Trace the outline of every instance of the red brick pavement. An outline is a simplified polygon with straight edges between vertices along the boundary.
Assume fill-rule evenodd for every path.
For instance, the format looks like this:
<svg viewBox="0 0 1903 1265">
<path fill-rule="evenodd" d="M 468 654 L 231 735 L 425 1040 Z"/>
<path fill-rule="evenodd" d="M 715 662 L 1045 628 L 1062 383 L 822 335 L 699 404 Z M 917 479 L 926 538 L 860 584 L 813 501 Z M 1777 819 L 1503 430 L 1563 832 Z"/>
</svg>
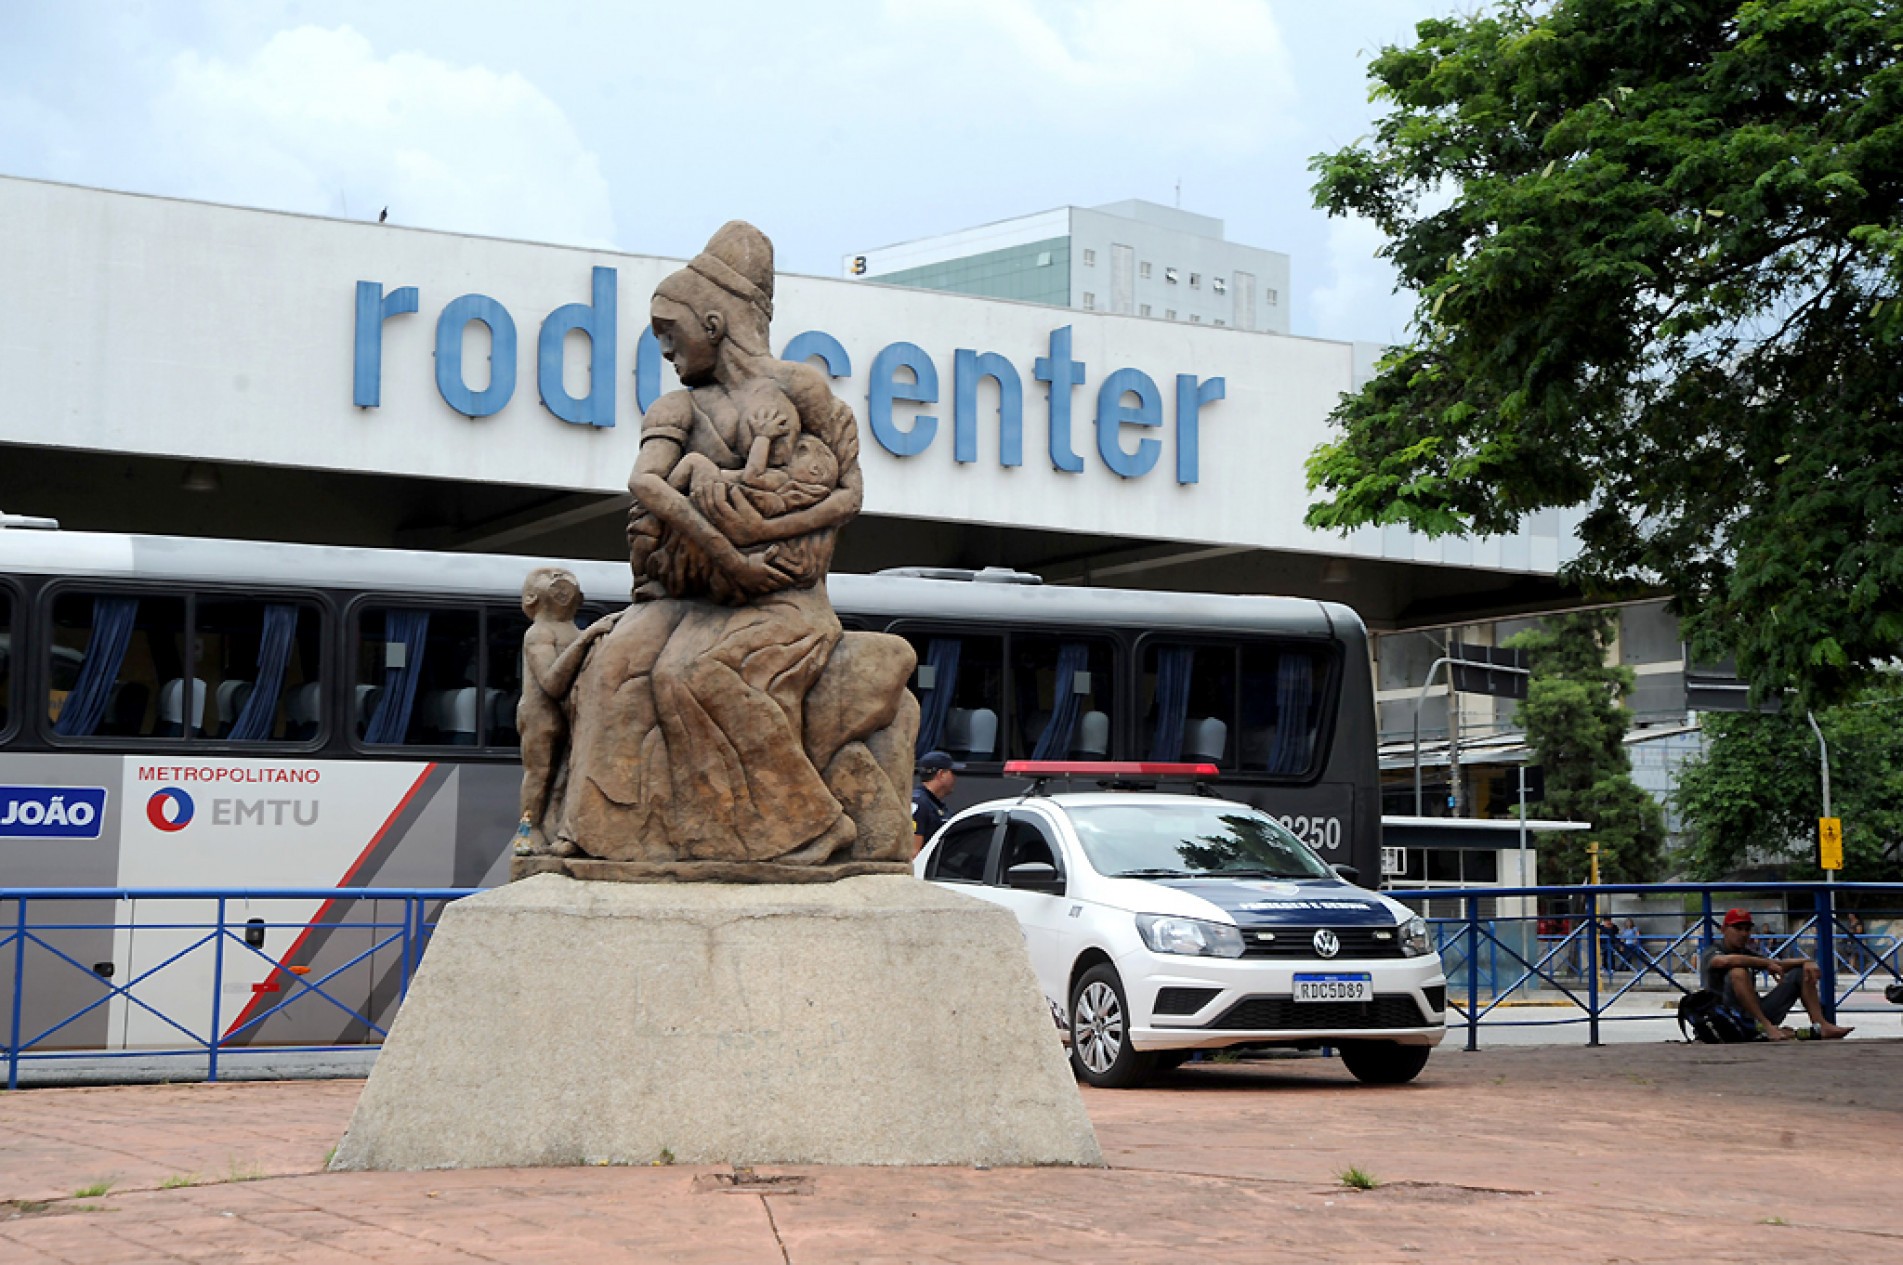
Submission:
<svg viewBox="0 0 1903 1265">
<path fill-rule="evenodd" d="M 1439 1052 L 1419 1084 L 1394 1090 L 1356 1087 L 1333 1060 L 1187 1068 L 1152 1090 L 1085 1093 L 1110 1170 L 772 1169 L 811 1178 L 804 1194 L 696 1190 L 716 1169 L 667 1167 L 326 1175 L 321 1167 L 359 1092 L 359 1081 L 29 1090 L 0 1098 L 0 1262 L 258 1261 L 263 1262 L 917 1262 L 1264 1260 L 1423 1261 L 1752 1261 L 1816 1253 L 1857 1260 L 1894 1259 L 1903 1249 L 1897 1194 L 1903 1187 L 1903 1041 L 1773 1047 L 1634 1046 Z M 1383 1183 L 1371 1191 L 1348 1190 L 1338 1175 L 1352 1164 Z M 108 1180 L 109 1193 L 82 1197 L 74 1192 Z"/>
</svg>

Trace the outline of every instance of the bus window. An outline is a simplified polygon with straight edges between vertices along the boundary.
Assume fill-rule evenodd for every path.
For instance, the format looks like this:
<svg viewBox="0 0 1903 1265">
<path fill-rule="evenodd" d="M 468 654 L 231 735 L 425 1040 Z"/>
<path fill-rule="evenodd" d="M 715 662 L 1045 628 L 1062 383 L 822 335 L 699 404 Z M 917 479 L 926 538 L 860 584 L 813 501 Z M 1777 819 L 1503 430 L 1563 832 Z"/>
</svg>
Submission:
<svg viewBox="0 0 1903 1265">
<path fill-rule="evenodd" d="M 206 701 L 202 737 L 238 742 L 303 741 L 316 737 L 321 709 L 321 613 L 313 606 L 302 602 L 199 597 L 194 606 L 195 677 L 204 683 Z"/>
<path fill-rule="evenodd" d="M 479 728 L 479 614 L 473 609 L 369 607 L 358 610 L 356 667 L 349 704 L 356 734 L 368 745 L 476 745 Z"/>
<path fill-rule="evenodd" d="M 1235 731 L 1235 650 L 1233 646 L 1176 644 L 1151 641 L 1144 649 L 1140 689 L 1148 702 L 1144 729 L 1139 737 L 1138 747 L 1147 746 L 1150 761 L 1205 761 L 1230 765 L 1231 738 Z"/>
<path fill-rule="evenodd" d="M 11 692 L 12 630 L 12 597 L 6 590 L 0 588 L 0 732 L 6 731 L 11 715 Z"/>
<path fill-rule="evenodd" d="M 1010 640 L 1013 709 L 1008 756 L 1015 758 L 1052 759 L 1109 759 L 1113 717 L 1114 647 L 1110 642 L 1073 635 L 1013 634 Z"/>
<path fill-rule="evenodd" d="M 201 733 L 207 712 L 205 682 L 186 674 L 184 599 L 143 594 L 70 591 L 59 593 L 53 604 L 48 713 L 56 735 L 69 738 L 112 737 L 183 737 L 188 727 Z"/>
<path fill-rule="evenodd" d="M 1327 659 L 1318 651 L 1297 647 L 1244 646 L 1241 656 L 1241 724 L 1239 759 L 1242 769 L 1284 775 L 1299 775 L 1309 773 L 1317 753 L 1317 738 L 1325 712 Z"/>
<path fill-rule="evenodd" d="M 906 635 L 917 653 L 919 666 L 912 683 L 922 711 L 916 753 L 942 749 L 961 761 L 993 762 L 1000 759 L 1004 695 L 1003 638 L 993 635 L 911 633 Z"/>
<path fill-rule="evenodd" d="M 486 680 L 482 719 L 484 723 L 483 745 L 497 747 L 518 747 L 520 741 L 516 729 L 516 710 L 522 686 L 522 641 L 530 623 L 518 608 L 489 608 L 486 612 L 485 638 Z M 585 627 L 599 616 L 599 611 L 585 607 L 577 616 L 577 627 Z"/>
</svg>

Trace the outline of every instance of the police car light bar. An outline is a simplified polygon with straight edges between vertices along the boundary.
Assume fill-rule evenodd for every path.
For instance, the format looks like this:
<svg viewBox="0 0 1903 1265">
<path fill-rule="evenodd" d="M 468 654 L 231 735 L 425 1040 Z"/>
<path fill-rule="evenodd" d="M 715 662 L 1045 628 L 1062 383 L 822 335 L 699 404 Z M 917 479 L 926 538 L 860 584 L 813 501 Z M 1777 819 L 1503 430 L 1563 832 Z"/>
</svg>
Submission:
<svg viewBox="0 0 1903 1265">
<path fill-rule="evenodd" d="M 1219 777 L 1219 767 L 1211 763 L 1019 760 L 1006 762 L 1003 775 L 1039 778 L 1065 777 L 1069 776 L 1162 779 L 1205 779 Z"/>
</svg>

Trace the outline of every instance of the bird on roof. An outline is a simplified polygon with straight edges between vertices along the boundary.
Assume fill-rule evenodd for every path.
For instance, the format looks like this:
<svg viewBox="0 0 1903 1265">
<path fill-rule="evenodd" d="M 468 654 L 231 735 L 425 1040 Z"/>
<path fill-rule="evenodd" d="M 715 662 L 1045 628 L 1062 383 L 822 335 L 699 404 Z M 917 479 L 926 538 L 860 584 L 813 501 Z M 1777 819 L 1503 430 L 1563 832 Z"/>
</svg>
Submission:
<svg viewBox="0 0 1903 1265">
<path fill-rule="evenodd" d="M 388 208 L 386 205 L 380 212 L 378 218 L 378 223 L 383 223 L 387 221 L 388 213 Z"/>
</svg>

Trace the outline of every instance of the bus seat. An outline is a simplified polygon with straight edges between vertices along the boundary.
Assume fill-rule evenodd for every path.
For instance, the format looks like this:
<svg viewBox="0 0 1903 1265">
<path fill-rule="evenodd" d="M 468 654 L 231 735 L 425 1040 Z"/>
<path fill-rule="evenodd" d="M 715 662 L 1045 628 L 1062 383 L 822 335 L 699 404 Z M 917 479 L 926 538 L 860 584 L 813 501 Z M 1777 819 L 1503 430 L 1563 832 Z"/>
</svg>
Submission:
<svg viewBox="0 0 1903 1265">
<path fill-rule="evenodd" d="M 971 723 L 971 710 L 952 708 L 947 711 L 938 746 L 946 752 L 963 752 L 968 746 L 970 741 Z"/>
<path fill-rule="evenodd" d="M 965 744 L 961 747 L 952 747 L 953 751 L 969 759 L 986 760 L 994 758 L 996 752 L 999 721 L 996 711 L 988 708 L 980 708 L 969 711 Z"/>
<path fill-rule="evenodd" d="M 233 679 L 221 682 L 216 689 L 214 698 L 216 714 L 216 736 L 222 737 L 229 734 L 236 720 L 253 692 L 253 684 L 249 681 Z"/>
<path fill-rule="evenodd" d="M 355 686 L 354 698 L 355 720 L 357 731 L 360 735 L 367 730 L 370 720 L 374 716 L 383 691 L 381 686 L 366 684 L 359 684 Z"/>
<path fill-rule="evenodd" d="M 516 732 L 516 713 L 520 696 L 518 691 L 489 688 L 486 709 L 490 745 L 508 746 L 519 744 L 519 738 Z"/>
<path fill-rule="evenodd" d="M 1073 759 L 1103 759 L 1107 757 L 1109 745 L 1109 716 L 1099 709 L 1083 712 L 1079 719 L 1070 754 Z"/>
<path fill-rule="evenodd" d="M 1213 717 L 1192 719 L 1186 726 L 1183 756 L 1185 760 L 1221 763 L 1226 753 L 1227 725 L 1223 720 Z"/>
<path fill-rule="evenodd" d="M 319 682 L 309 682 L 299 686 L 291 693 L 288 705 L 289 720 L 285 737 L 292 740 L 307 740 L 316 736 L 319 730 L 321 699 L 321 687 Z"/>
<path fill-rule="evenodd" d="M 156 732 L 158 736 L 182 736 L 184 728 L 185 679 L 174 678 L 162 683 L 158 696 L 158 726 Z M 191 678 L 191 727 L 194 734 L 202 734 L 206 689 L 206 684 L 201 678 Z"/>
<path fill-rule="evenodd" d="M 118 681 L 114 684 L 109 692 L 106 710 L 97 732 L 101 735 L 134 736 L 141 734 L 150 693 L 149 688 L 141 682 Z"/>
<path fill-rule="evenodd" d="M 444 740 L 453 745 L 475 746 L 477 739 L 478 705 L 479 692 L 476 686 L 444 691 L 440 705 L 442 713 L 440 726 Z"/>
</svg>

